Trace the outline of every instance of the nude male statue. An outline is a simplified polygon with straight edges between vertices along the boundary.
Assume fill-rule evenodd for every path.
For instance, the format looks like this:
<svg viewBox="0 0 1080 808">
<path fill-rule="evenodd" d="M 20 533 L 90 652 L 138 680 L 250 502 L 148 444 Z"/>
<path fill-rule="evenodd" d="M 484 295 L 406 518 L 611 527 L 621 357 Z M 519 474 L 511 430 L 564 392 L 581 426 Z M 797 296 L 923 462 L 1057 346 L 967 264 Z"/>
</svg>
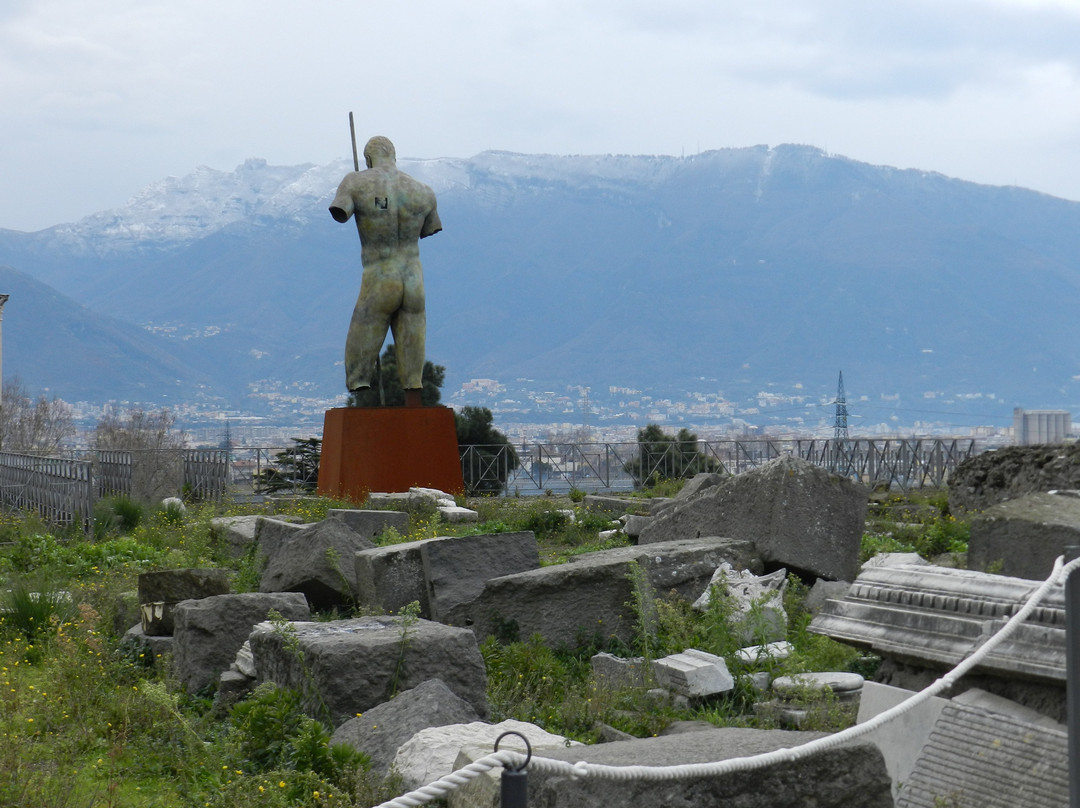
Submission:
<svg viewBox="0 0 1080 808">
<path fill-rule="evenodd" d="M 377 358 L 389 327 L 394 337 L 400 379 L 408 405 L 418 405 L 425 359 L 426 316 L 422 267 L 420 262 L 418 241 L 442 230 L 433 190 L 397 169 L 395 148 L 388 138 L 377 136 L 370 139 L 363 150 L 367 170 L 350 172 L 341 182 L 329 211 L 336 221 L 343 223 L 354 215 L 361 242 L 362 282 L 348 332 L 345 350 L 346 387 L 351 391 L 370 387 Z"/>
</svg>

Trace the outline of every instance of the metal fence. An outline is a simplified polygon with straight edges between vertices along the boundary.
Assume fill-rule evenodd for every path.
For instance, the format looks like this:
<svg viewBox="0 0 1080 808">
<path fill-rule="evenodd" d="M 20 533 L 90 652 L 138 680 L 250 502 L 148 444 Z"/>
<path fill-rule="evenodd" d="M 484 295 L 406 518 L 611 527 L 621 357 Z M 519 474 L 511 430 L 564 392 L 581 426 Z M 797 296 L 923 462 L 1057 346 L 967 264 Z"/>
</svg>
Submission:
<svg viewBox="0 0 1080 808">
<path fill-rule="evenodd" d="M 125 495 L 140 497 L 183 496 L 190 500 L 219 501 L 227 494 L 230 464 L 229 452 L 225 450 L 186 449 L 166 452 L 142 451 L 96 451 L 81 459 L 43 457 L 0 451 L 0 504 L 8 510 L 37 512 L 49 522 L 62 525 L 79 525 L 87 530 L 92 526 L 94 504 L 100 497 Z"/>
<path fill-rule="evenodd" d="M 762 440 L 698 441 L 692 450 L 675 442 L 643 447 L 637 443 L 596 443 L 524 444 L 513 446 L 462 447 L 463 474 L 466 480 L 481 478 L 506 480 L 501 490 L 505 493 L 568 492 L 572 489 L 587 491 L 631 491 L 652 479 L 680 477 L 711 470 L 737 475 L 787 454 L 872 486 L 895 487 L 904 490 L 943 486 L 960 463 L 977 452 L 974 439 L 936 438 L 932 439 Z"/>
<path fill-rule="evenodd" d="M 912 489 L 943 486 L 960 463 L 977 452 L 974 439 L 931 438 L 926 439 L 774 440 L 737 440 L 653 443 L 543 443 L 461 447 L 461 465 L 468 493 L 510 494 L 567 493 L 574 489 L 589 492 L 633 490 L 654 479 L 689 476 L 701 470 L 740 474 L 783 455 L 791 455 L 868 485 Z M 91 460 L 59 459 L 0 452 L 0 502 L 9 509 L 37 511 L 53 523 L 90 525 L 94 503 L 98 497 L 132 493 L 138 473 L 131 451 L 94 452 Z M 187 449 L 179 453 L 182 464 L 182 491 L 189 499 L 208 500 L 260 498 L 267 493 L 267 470 L 282 470 L 277 461 L 283 447 L 245 447 L 230 449 Z M 284 493 L 307 493 L 315 489 L 318 470 L 307 468 L 302 478 L 292 466 Z"/>
<path fill-rule="evenodd" d="M 0 501 L 10 510 L 36 512 L 49 522 L 62 525 L 75 525 L 83 529 L 89 529 L 92 523 L 93 505 L 96 498 L 92 463 L 81 460 L 42 457 L 5 452 L 0 452 Z"/>
</svg>

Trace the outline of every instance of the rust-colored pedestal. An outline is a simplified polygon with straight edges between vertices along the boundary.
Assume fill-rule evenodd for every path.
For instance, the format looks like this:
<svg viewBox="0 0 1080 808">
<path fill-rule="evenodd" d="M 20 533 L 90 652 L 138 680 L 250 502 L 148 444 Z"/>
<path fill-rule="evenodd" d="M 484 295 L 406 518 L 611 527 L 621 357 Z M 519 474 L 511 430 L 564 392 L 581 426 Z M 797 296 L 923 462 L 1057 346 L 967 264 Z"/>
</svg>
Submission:
<svg viewBox="0 0 1080 808">
<path fill-rule="evenodd" d="M 412 487 L 429 487 L 452 493 L 461 493 L 464 489 L 453 410 L 440 406 L 427 407 L 377 407 L 337 408 L 326 411 L 324 425 L 318 487 L 319 494 L 362 502 L 370 492 L 403 492 Z"/>
</svg>

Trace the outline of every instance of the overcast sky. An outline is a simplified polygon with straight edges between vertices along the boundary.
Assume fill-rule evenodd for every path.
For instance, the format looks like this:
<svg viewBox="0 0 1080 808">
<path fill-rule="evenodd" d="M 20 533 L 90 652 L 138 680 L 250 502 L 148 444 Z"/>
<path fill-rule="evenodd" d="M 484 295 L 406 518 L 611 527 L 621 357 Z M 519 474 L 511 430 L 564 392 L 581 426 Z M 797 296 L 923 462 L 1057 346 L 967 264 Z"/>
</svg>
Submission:
<svg viewBox="0 0 1080 808">
<path fill-rule="evenodd" d="M 1080 201 L 1080 0 L 520 0 L 350 0 L 2 0 L 0 15 L 0 229 L 37 230 L 122 204 L 151 182 L 204 165 L 230 171 L 250 156 L 285 166 L 351 157 L 346 114 L 355 111 L 360 142 L 375 133 L 390 136 L 403 157 L 469 157 L 488 149 L 555 154 L 614 153 L 684 155 L 715 148 L 805 143 L 864 162 L 930 170 L 982 183 L 1018 185 Z"/>
</svg>

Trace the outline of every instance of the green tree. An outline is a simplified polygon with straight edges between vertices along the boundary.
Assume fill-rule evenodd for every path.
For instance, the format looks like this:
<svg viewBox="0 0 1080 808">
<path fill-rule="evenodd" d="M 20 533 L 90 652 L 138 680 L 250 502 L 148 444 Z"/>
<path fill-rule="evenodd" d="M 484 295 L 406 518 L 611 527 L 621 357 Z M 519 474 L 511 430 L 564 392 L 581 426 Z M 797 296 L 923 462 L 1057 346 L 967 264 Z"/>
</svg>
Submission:
<svg viewBox="0 0 1080 808">
<path fill-rule="evenodd" d="M 462 469 L 466 492 L 470 495 L 499 493 L 505 485 L 507 477 L 519 464 L 519 457 L 505 434 L 492 426 L 493 417 L 490 410 L 484 407 L 466 406 L 454 414 L 459 448 L 463 459 Z"/>
<path fill-rule="evenodd" d="M 639 486 L 654 484 L 662 479 L 675 479 L 688 478 L 702 472 L 714 472 L 722 470 L 722 466 L 716 458 L 710 458 L 698 450 L 698 437 L 683 427 L 676 435 L 666 434 L 657 424 L 651 424 L 638 432 L 637 439 L 639 450 L 638 456 L 624 465 L 625 470 L 633 476 Z"/>
<path fill-rule="evenodd" d="M 367 389 L 351 392 L 346 403 L 349 407 L 366 407 L 381 406 L 380 397 L 380 378 L 384 393 L 386 406 L 402 406 L 405 402 L 405 396 L 398 374 L 395 346 L 391 343 L 384 350 L 371 387 Z M 446 368 L 427 360 L 424 365 L 422 375 L 421 403 L 425 406 L 433 406 L 439 404 L 441 397 L 440 387 L 444 384 Z"/>
<path fill-rule="evenodd" d="M 321 438 L 292 438 L 294 446 L 285 449 L 275 455 L 276 465 L 259 472 L 257 480 L 261 490 L 270 493 L 283 491 L 314 492 L 317 487 L 321 454 Z"/>
</svg>

